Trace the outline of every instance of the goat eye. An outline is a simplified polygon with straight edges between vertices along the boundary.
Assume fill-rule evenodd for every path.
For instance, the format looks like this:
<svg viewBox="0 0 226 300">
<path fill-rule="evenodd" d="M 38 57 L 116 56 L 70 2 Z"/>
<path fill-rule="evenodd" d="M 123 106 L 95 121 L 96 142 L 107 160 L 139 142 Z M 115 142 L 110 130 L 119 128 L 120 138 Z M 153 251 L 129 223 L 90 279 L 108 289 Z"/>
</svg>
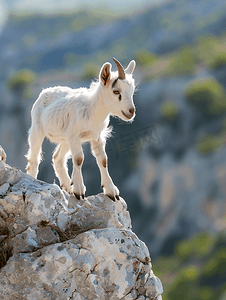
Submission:
<svg viewBox="0 0 226 300">
<path fill-rule="evenodd" d="M 120 94 L 121 93 L 117 90 L 115 90 L 112 92 L 116 95 Z"/>
</svg>

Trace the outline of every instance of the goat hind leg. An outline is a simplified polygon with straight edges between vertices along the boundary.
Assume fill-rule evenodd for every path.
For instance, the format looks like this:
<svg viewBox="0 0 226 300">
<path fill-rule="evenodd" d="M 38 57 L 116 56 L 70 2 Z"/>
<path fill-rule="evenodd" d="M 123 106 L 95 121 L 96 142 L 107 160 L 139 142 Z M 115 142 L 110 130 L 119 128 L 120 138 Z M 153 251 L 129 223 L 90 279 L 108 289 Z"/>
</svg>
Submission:
<svg viewBox="0 0 226 300">
<path fill-rule="evenodd" d="M 67 153 L 70 151 L 68 143 L 64 142 L 61 142 L 56 148 L 54 152 L 52 157 L 53 165 L 54 170 L 56 175 L 59 179 L 61 188 L 65 190 L 66 192 L 71 193 L 71 189 L 70 178 L 68 174 L 67 167 L 67 157 L 68 159 Z"/>
<path fill-rule="evenodd" d="M 37 177 L 38 171 L 38 166 L 41 160 L 41 148 L 44 137 L 44 134 L 42 130 L 37 127 L 33 126 L 32 126 L 29 131 L 28 144 L 29 142 L 29 149 L 27 155 L 25 155 L 28 161 L 26 168 L 27 173 L 35 178 Z"/>
<path fill-rule="evenodd" d="M 72 155 L 73 166 L 72 179 L 73 188 L 73 192 L 77 199 L 80 199 L 81 196 L 84 200 L 86 188 L 84 184 L 81 170 L 84 158 L 84 156 L 81 144 L 78 137 L 72 137 L 70 140 L 70 147 Z"/>
</svg>

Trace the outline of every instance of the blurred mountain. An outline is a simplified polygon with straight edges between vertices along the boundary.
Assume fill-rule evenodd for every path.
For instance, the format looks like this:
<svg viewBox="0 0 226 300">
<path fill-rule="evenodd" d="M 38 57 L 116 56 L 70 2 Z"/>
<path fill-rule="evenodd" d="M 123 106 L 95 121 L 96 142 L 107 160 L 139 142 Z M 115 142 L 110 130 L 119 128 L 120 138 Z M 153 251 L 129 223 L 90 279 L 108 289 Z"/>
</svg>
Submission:
<svg viewBox="0 0 226 300">
<path fill-rule="evenodd" d="M 160 54 L 164 54 L 177 49 L 185 44 L 192 44 L 201 35 L 212 33 L 218 35 L 225 31 L 226 20 L 225 13 L 226 5 L 224 0 L 212 1 L 195 0 L 191 1 L 181 0 L 179 1 L 169 1 L 158 6 L 148 8 L 136 14 L 130 15 L 124 17 L 116 18 L 114 12 L 112 15 L 105 11 L 94 11 L 88 10 L 75 13 L 65 13 L 61 15 L 45 15 L 41 14 L 25 15 L 17 15 L 11 14 L 8 19 L 0 37 L 0 53 L 1 69 L 7 69 L 8 70 L 28 67 L 37 72 L 64 67 L 65 65 L 65 57 L 69 53 L 74 55 L 73 66 L 80 66 L 86 62 L 88 57 L 89 62 L 96 59 L 99 54 L 108 53 L 108 58 L 114 55 L 121 59 L 126 60 L 132 56 L 136 50 L 140 49 L 140 45 L 147 50 Z"/>
<path fill-rule="evenodd" d="M 91 78 L 96 78 L 103 62 L 111 60 L 114 55 L 126 66 L 131 59 L 135 58 L 137 62 L 135 76 L 138 86 L 134 97 L 137 108 L 137 114 L 133 124 L 126 124 L 114 118 L 110 121 L 114 127 L 114 137 L 108 140 L 107 151 L 109 157 L 110 173 L 122 196 L 127 200 L 133 223 L 133 229 L 147 244 L 154 258 L 161 254 L 168 255 L 172 254 L 178 240 L 187 238 L 200 231 L 218 232 L 226 229 L 225 183 L 226 179 L 225 125 L 226 101 L 226 33 L 226 6 L 225 1 L 182 0 L 166 2 L 154 7 L 148 7 L 136 13 L 119 17 L 107 11 L 84 11 L 55 15 L 35 14 L 31 15 L 11 14 L 0 35 L 0 142 L 7 154 L 8 163 L 24 170 L 26 162 L 24 155 L 27 151 L 27 132 L 30 126 L 30 110 L 42 88 L 55 85 L 67 85 L 73 87 L 88 86 Z M 88 195 L 100 192 L 100 175 L 94 159 L 89 152 L 89 145 L 84 145 L 85 157 L 83 172 Z M 56 180 L 51 163 L 51 154 L 55 146 L 46 141 L 43 145 L 44 159 L 40 166 L 39 178 L 50 183 Z M 20 88 L 10 87 L 9 82 L 20 74 L 16 72 L 26 68 L 30 70 L 29 80 L 20 81 Z M 68 168 L 71 172 L 71 161 Z"/>
<path fill-rule="evenodd" d="M 71 0 L 62 1 L 58 0 L 50 0 L 47 2 L 42 0 L 42 1 L 29 2 L 25 0 L 8 0 L 7 3 L 3 3 L 10 9 L 16 11 L 23 11 L 25 10 L 30 12 L 35 11 L 39 11 L 44 12 L 42 11 L 55 12 L 64 10 L 83 9 L 90 8 L 92 9 L 105 7 L 109 10 L 118 12 L 123 9 L 124 10 L 134 10 L 148 3 L 150 5 L 151 3 L 156 4 L 166 0 L 131 0 L 123 2 L 119 0 L 116 0 L 113 2 L 109 0 L 97 0 L 93 1 L 89 0 L 79 0 L 75 1 Z"/>
</svg>

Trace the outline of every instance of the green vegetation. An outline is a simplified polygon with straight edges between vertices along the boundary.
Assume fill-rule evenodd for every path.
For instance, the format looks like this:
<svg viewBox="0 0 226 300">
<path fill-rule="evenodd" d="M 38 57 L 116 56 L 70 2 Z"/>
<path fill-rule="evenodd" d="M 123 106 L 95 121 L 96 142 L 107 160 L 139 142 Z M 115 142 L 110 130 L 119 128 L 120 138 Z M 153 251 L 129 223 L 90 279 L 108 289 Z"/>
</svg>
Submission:
<svg viewBox="0 0 226 300">
<path fill-rule="evenodd" d="M 180 75 L 186 76 L 194 74 L 195 68 L 195 56 L 192 50 L 188 47 L 184 47 L 176 54 L 172 61 L 168 71 L 171 75 L 181 76 Z"/>
<path fill-rule="evenodd" d="M 186 45 L 180 49 L 170 53 L 165 56 L 158 56 L 145 50 L 140 50 L 135 52 L 134 55 L 139 65 L 144 67 L 144 75 L 146 80 L 150 80 L 156 78 L 170 77 L 183 76 L 191 76 L 196 72 L 198 68 L 206 68 L 212 70 L 225 66 L 226 66 L 226 45 L 224 36 L 218 38 L 210 35 L 211 36 L 205 36 L 200 38 L 195 45 L 191 46 Z"/>
<path fill-rule="evenodd" d="M 151 80 L 149 79 L 168 77 L 185 76 L 189 76 L 194 74 L 196 67 L 196 56 L 192 48 L 186 46 L 175 52 L 163 57 L 159 56 L 158 57 L 153 54 L 152 55 L 149 62 L 144 54 L 140 51 L 140 58 L 135 52 L 135 59 L 139 61 L 140 59 L 140 65 L 146 66 L 147 71 L 145 75 L 146 79 Z M 141 60 L 143 57 L 143 63 Z"/>
<path fill-rule="evenodd" d="M 170 256 L 162 256 L 153 262 L 153 271 L 162 281 L 164 289 L 163 300 L 172 300 L 176 299 L 191 300 L 224 300 L 223 295 L 225 295 L 226 289 L 226 238 L 225 233 L 220 233 L 216 235 L 208 232 L 201 232 L 190 238 L 181 241 L 176 244 L 174 253 Z"/>
<path fill-rule="evenodd" d="M 92 79 L 97 78 L 98 74 L 98 66 L 92 63 L 89 63 L 84 66 L 84 71 L 81 77 L 83 78 L 81 79 L 88 80 Z"/>
<path fill-rule="evenodd" d="M 178 115 L 178 106 L 173 102 L 169 101 L 165 101 L 162 105 L 161 108 L 161 112 L 162 116 L 166 121 L 171 122 L 175 121 Z"/>
<path fill-rule="evenodd" d="M 224 38 L 220 39 L 214 36 L 208 36 L 206 37 L 201 37 L 198 41 L 197 45 L 195 48 L 196 54 L 198 61 L 205 65 L 209 68 L 213 70 L 226 65 L 226 48 Z"/>
<path fill-rule="evenodd" d="M 83 30 L 87 27 L 89 26 L 93 26 L 98 24 L 102 22 L 101 18 L 90 13 L 84 12 L 82 13 L 76 14 L 74 18 L 72 19 L 71 23 L 71 27 L 74 32 L 78 32 Z"/>
<path fill-rule="evenodd" d="M 217 69 L 221 67 L 226 66 L 226 52 L 219 52 L 217 53 L 213 56 L 211 61 L 209 63 L 210 68 L 214 70 L 215 69 Z"/>
<path fill-rule="evenodd" d="M 178 243 L 175 249 L 175 254 L 182 259 L 191 259 L 192 257 L 196 257 L 200 258 L 204 257 L 209 254 L 212 250 L 214 245 L 215 239 L 214 237 L 205 232 L 200 232 L 202 233 L 197 234 L 191 238 L 192 239 L 182 241 Z"/>
<path fill-rule="evenodd" d="M 135 59 L 138 65 L 144 66 L 147 65 L 151 64 L 157 60 L 157 55 L 154 54 L 147 50 L 142 49 L 135 52 Z"/>
<path fill-rule="evenodd" d="M 196 148 L 199 153 L 203 155 L 207 155 L 216 151 L 222 146 L 222 144 L 219 140 L 217 136 L 210 135 L 206 135 L 197 143 Z"/>
<path fill-rule="evenodd" d="M 218 40 L 215 36 L 209 35 L 211 36 L 207 36 L 201 37 L 199 38 L 196 45 L 195 46 L 195 50 L 198 62 L 208 66 L 213 56 L 213 52 L 215 51 L 215 46 L 218 42 Z"/>
<path fill-rule="evenodd" d="M 19 71 L 10 77 L 8 81 L 8 85 L 11 90 L 16 92 L 23 91 L 30 83 L 34 82 L 34 81 L 36 77 L 34 73 L 32 71 L 28 70 L 22 70 L 20 71 Z"/>
<path fill-rule="evenodd" d="M 95 9 L 85 10 L 72 10 L 64 11 L 61 13 L 54 13 L 50 14 L 49 11 L 47 14 L 43 13 L 32 14 L 28 13 L 11 13 L 9 19 L 12 24 L 15 25 L 18 30 L 26 30 L 26 32 L 28 28 L 35 28 L 35 42 L 37 38 L 38 39 L 60 37 L 66 34 L 67 35 L 70 33 L 82 31 L 88 27 L 94 26 L 100 24 L 106 23 L 113 20 L 117 19 L 123 14 L 117 14 L 113 12 L 107 10 L 101 9 Z M 28 47 L 33 42 L 29 36 Z M 32 31 L 29 35 L 33 33 Z M 24 41 L 27 43 L 27 40 Z M 34 37 L 31 38 L 34 39 Z"/>
<path fill-rule="evenodd" d="M 167 46 L 162 45 L 163 48 L 166 47 L 164 53 L 169 53 L 166 55 L 157 55 L 147 50 L 152 46 L 150 39 L 150 34 L 159 27 L 178 32 L 183 31 L 188 25 L 190 14 L 185 10 L 177 10 L 175 3 L 170 6 L 175 6 L 176 12 L 172 8 L 170 13 L 162 16 L 156 8 L 152 8 L 144 13 L 142 22 L 134 29 L 126 35 L 122 37 L 114 38 L 109 45 L 106 45 L 92 60 L 98 61 L 98 57 L 101 53 L 107 56 L 107 60 L 114 56 L 123 61 L 130 53 L 131 59 L 135 58 L 139 67 L 144 69 L 144 75 L 147 80 L 155 78 L 178 76 L 190 76 L 196 72 L 198 68 L 202 68 L 215 69 L 226 65 L 226 49 L 224 36 L 216 37 L 212 35 L 203 37 L 197 40 L 195 44 L 185 44 L 183 48 L 178 49 L 174 47 L 171 53 Z M 125 12 L 118 12 L 110 11 L 104 8 L 96 8 L 77 11 L 73 10 L 56 14 L 26 14 L 22 13 L 18 14 L 11 13 L 8 19 L 9 25 L 15 26 L 15 34 L 27 31 L 20 40 L 20 47 L 24 49 L 31 48 L 43 41 L 44 43 L 48 37 L 52 41 L 56 38 L 60 40 L 76 32 L 80 32 L 90 27 L 100 25 L 104 27 L 110 22 L 121 18 L 126 22 L 131 18 L 128 13 L 125 17 Z M 77 66 L 81 66 L 87 57 L 86 54 L 82 60 L 74 60 L 73 55 L 73 49 L 69 49 L 70 55 L 64 57 L 64 62 L 66 66 L 71 66 L 71 62 Z M 31 65 L 35 68 L 40 61 L 40 55 L 25 58 L 25 67 Z M 223 17 L 223 11 L 213 14 L 214 20 L 206 19 L 206 24 L 215 23 L 219 16 Z M 200 20 L 193 25 L 200 29 L 206 25 Z M 13 49 L 18 48 L 18 43 L 12 41 L 9 46 Z"/>
<path fill-rule="evenodd" d="M 194 80 L 185 90 L 185 95 L 187 99 L 201 114 L 205 114 L 209 115 L 216 116 L 223 114 L 226 110 L 226 97 L 225 92 L 222 86 L 214 79 L 208 78 L 204 79 Z"/>
</svg>

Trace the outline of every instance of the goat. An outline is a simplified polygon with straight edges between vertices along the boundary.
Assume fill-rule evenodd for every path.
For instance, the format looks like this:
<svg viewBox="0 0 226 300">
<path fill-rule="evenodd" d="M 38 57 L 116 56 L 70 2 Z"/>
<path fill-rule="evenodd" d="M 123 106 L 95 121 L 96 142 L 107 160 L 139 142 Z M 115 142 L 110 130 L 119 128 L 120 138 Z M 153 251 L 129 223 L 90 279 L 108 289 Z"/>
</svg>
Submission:
<svg viewBox="0 0 226 300">
<path fill-rule="evenodd" d="M 1 160 L 5 163 L 6 162 L 6 158 L 7 156 L 4 150 L 0 144 L 0 156 Z"/>
<path fill-rule="evenodd" d="M 133 101 L 133 96 L 135 88 L 135 84 L 132 75 L 136 64 L 133 59 L 129 64 L 125 71 L 119 61 L 113 58 L 118 70 L 114 72 L 111 71 L 112 65 L 108 62 L 102 65 L 99 75 L 99 81 L 91 83 L 90 88 L 82 88 L 74 89 L 58 86 L 44 89 L 40 94 L 33 106 L 31 112 L 31 116 L 32 122 L 28 137 L 29 149 L 27 155 L 28 163 L 26 169 L 27 173 L 36 178 L 38 173 L 38 166 L 41 160 L 41 146 L 45 136 L 52 142 L 58 144 L 53 153 L 52 160 L 56 176 L 59 178 L 61 188 L 69 193 L 73 193 L 78 199 L 85 197 L 86 188 L 83 182 L 81 170 L 84 158 L 82 147 L 83 142 L 90 142 L 92 153 L 95 157 L 101 174 L 101 187 L 106 195 L 114 201 L 119 199 L 119 190 L 114 184 L 108 172 L 107 161 L 107 156 L 105 150 L 106 139 L 110 136 L 111 127 L 108 127 L 111 115 L 116 116 L 125 121 L 132 121 L 135 116 L 135 107 Z M 72 156 L 73 168 L 71 179 L 68 174 L 67 165 L 67 161 L 70 155 Z"/>
</svg>

